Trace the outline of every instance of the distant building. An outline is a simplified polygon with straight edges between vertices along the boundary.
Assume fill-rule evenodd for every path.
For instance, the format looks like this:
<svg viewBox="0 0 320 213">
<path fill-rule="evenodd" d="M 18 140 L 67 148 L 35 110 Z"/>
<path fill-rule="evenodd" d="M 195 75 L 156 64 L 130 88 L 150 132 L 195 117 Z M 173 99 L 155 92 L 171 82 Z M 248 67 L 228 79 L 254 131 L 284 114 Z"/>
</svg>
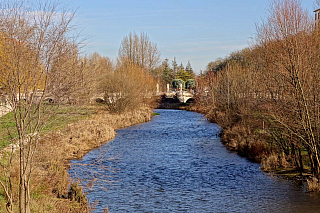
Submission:
<svg viewBox="0 0 320 213">
<path fill-rule="evenodd" d="M 317 28 L 319 25 L 320 17 L 320 8 L 314 11 L 315 15 L 315 24 Z"/>
</svg>

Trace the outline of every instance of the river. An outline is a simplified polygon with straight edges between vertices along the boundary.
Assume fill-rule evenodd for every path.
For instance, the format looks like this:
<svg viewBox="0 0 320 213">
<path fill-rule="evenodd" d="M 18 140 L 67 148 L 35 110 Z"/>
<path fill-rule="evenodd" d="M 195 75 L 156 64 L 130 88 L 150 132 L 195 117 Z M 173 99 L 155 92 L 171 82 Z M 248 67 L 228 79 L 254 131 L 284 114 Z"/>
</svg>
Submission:
<svg viewBox="0 0 320 213">
<path fill-rule="evenodd" d="M 207 121 L 203 115 L 193 112 L 173 110 L 156 110 L 160 115 L 154 117 L 151 122 L 146 123 L 119 130 L 115 139 L 90 152 L 81 160 L 73 160 L 70 173 L 74 178 L 76 174 L 85 176 L 84 171 L 90 175 L 90 171 L 100 172 L 100 179 L 105 179 L 110 181 L 96 181 L 92 188 L 87 189 L 87 196 L 91 202 L 98 201 L 95 212 L 102 212 L 106 205 L 111 213 L 118 212 L 207 212 L 320 212 L 320 199 L 319 195 L 306 192 L 305 184 L 294 181 L 284 180 L 261 171 L 258 164 L 253 163 L 227 150 L 221 142 L 219 137 L 220 127 Z M 81 164 L 89 164 L 95 160 L 97 164 L 83 170 L 79 169 L 76 165 Z M 96 159 L 110 158 L 111 159 L 100 161 Z"/>
</svg>

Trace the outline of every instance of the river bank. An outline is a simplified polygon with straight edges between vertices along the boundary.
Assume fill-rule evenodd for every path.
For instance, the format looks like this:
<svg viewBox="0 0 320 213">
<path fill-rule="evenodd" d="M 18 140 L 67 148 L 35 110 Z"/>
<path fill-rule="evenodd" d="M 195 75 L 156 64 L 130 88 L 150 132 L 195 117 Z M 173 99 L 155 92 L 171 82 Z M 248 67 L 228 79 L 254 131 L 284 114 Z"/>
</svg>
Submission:
<svg viewBox="0 0 320 213">
<path fill-rule="evenodd" d="M 253 163 L 242 157 L 227 150 L 217 135 L 220 131 L 220 127 L 214 123 L 210 123 L 203 114 L 182 110 L 154 110 L 161 115 L 155 117 L 149 122 L 119 130 L 115 139 L 90 152 L 80 160 L 73 160 L 71 166 L 71 174 L 82 174 L 78 164 L 89 164 L 93 161 L 99 161 L 101 155 L 117 156 L 109 160 L 99 163 L 89 168 L 89 176 L 92 171 L 99 171 L 106 176 L 112 175 L 111 182 L 97 180 L 92 188 L 86 189 L 87 195 L 91 202 L 99 201 L 93 213 L 101 213 L 107 205 L 111 212 L 223 212 L 316 212 L 319 207 L 320 197 L 315 194 L 305 193 L 304 186 L 301 182 L 287 180 L 262 172 L 259 164 Z M 115 168 L 116 174 L 110 168 Z"/>
<path fill-rule="evenodd" d="M 152 116 L 152 112 L 150 108 L 145 107 L 134 111 L 117 114 L 111 114 L 104 110 L 98 106 L 87 106 L 90 112 L 77 120 L 62 127 L 43 136 L 40 143 L 35 157 L 33 177 L 30 184 L 30 193 L 32 198 L 31 209 L 32 212 L 88 212 L 90 208 L 85 197 L 82 193 L 81 189 L 73 185 L 72 191 L 68 191 L 70 185 L 72 180 L 69 177 L 68 171 L 71 160 L 81 158 L 91 150 L 98 147 L 102 144 L 107 142 L 115 137 L 117 129 L 124 128 L 136 124 L 150 121 Z M 19 170 L 17 163 L 14 163 L 13 170 L 13 186 L 17 186 Z M 0 209 L 5 209 L 5 198 L 0 199 Z M 19 161 L 15 157 L 14 161 Z M 12 190 L 17 190 L 17 187 Z"/>
<path fill-rule="evenodd" d="M 220 125 L 222 129 L 221 136 L 222 142 L 228 150 L 236 153 L 241 156 L 246 158 L 251 161 L 260 164 L 262 171 L 280 176 L 286 179 L 299 180 L 307 181 L 309 186 L 309 191 L 318 191 L 320 187 L 317 179 L 313 178 L 309 168 L 307 166 L 301 173 L 295 166 L 293 160 L 285 157 L 285 156 L 275 152 L 269 144 L 271 136 L 265 131 L 257 118 L 253 117 L 249 114 L 241 114 L 237 113 L 229 114 L 218 109 L 212 109 L 212 107 L 204 107 L 199 103 L 189 104 L 164 103 L 166 104 L 161 104 L 159 108 L 174 109 L 191 111 L 200 113 L 205 115 L 212 123 L 216 123 Z M 304 159 L 308 159 L 306 155 Z"/>
<path fill-rule="evenodd" d="M 303 171 L 299 171 L 295 166 L 295 162 L 291 159 L 287 158 L 284 154 L 280 154 L 270 146 L 271 135 L 263 128 L 258 119 L 248 114 L 229 114 L 218 109 L 212 110 L 214 109 L 200 107 L 195 104 L 183 109 L 200 113 L 205 115 L 211 122 L 219 124 L 223 130 L 221 134 L 222 143 L 226 146 L 227 149 L 253 162 L 260 164 L 260 169 L 265 172 L 282 177 L 286 179 L 302 181 L 306 181 L 308 185 L 309 191 L 319 191 L 320 187 L 318 180 L 312 176 L 310 169 L 307 166 Z M 306 155 L 303 159 L 307 159 Z"/>
</svg>

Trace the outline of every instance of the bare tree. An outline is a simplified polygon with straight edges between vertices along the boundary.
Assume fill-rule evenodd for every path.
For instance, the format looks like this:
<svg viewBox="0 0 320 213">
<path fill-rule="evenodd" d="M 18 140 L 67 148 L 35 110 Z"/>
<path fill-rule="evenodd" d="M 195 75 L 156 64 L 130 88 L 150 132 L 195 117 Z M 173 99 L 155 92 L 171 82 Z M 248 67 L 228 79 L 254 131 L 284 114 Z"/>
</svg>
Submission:
<svg viewBox="0 0 320 213">
<path fill-rule="evenodd" d="M 102 92 L 100 87 L 103 82 L 111 75 L 112 75 L 114 71 L 114 67 L 113 63 L 108 57 L 102 56 L 96 52 L 83 59 L 86 65 L 86 68 L 88 75 L 87 79 L 91 79 L 89 80 L 91 83 L 90 88 L 92 88 L 94 93 L 100 93 Z"/>
<path fill-rule="evenodd" d="M 145 102 L 143 101 L 147 98 L 151 98 L 155 89 L 154 79 L 139 66 L 135 64 L 130 61 L 120 61 L 119 59 L 116 70 L 110 75 L 102 82 L 100 87 L 104 94 L 104 98 L 108 108 L 112 112 L 122 112 L 125 110 L 131 110 L 135 109 Z"/>
<path fill-rule="evenodd" d="M 0 32 L 0 86 L 7 96 L 13 112 L 16 126 L 17 137 L 12 139 L 18 141 L 19 159 L 19 212 L 30 213 L 30 183 L 33 171 L 34 157 L 42 131 L 52 114 L 52 110 L 49 105 L 43 104 L 47 93 L 48 82 L 52 81 L 56 76 L 53 70 L 53 63 L 58 61 L 66 55 L 73 52 L 75 44 L 66 46 L 63 44 L 75 42 L 70 35 L 70 30 L 72 30 L 71 22 L 74 16 L 74 13 L 58 7 L 58 4 L 48 2 L 44 3 L 32 4 L 26 1 L 20 1 L 4 0 L 0 2 L 0 21 L 1 25 Z M 5 192 L 7 203 L 7 212 L 13 212 L 13 193 L 11 164 L 14 150 L 9 155 L 9 164 L 5 163 L 1 165 L 6 176 L 5 180 L 0 180 L 0 183 Z"/>
<path fill-rule="evenodd" d="M 160 53 L 158 49 L 156 44 L 150 41 L 150 39 L 146 33 L 141 33 L 140 37 L 135 33 L 130 33 L 129 35 L 124 37 L 121 43 L 121 44 L 118 55 L 120 60 L 125 60 L 123 61 L 129 60 L 145 69 L 150 72 L 151 70 L 155 69 L 160 62 Z"/>
<path fill-rule="evenodd" d="M 306 10 L 302 9 L 300 1 L 296 0 L 275 0 L 271 5 L 269 17 L 258 29 L 258 44 L 261 48 L 260 63 L 262 66 L 260 70 L 263 81 L 270 95 L 269 104 L 267 112 L 274 122 L 278 124 L 278 128 L 283 128 L 287 133 L 286 137 L 289 138 L 296 149 L 301 153 L 301 148 L 308 150 L 312 168 L 312 172 L 316 177 L 320 178 L 319 139 L 319 85 L 319 38 L 319 31 L 314 29 L 314 23 Z"/>
</svg>

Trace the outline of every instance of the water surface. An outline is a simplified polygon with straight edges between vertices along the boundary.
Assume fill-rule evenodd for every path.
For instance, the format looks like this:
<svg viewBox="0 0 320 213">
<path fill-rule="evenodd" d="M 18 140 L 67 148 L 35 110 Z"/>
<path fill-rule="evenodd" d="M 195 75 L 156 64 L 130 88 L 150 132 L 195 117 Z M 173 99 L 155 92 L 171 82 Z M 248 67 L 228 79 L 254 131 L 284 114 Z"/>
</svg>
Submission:
<svg viewBox="0 0 320 213">
<path fill-rule="evenodd" d="M 114 182 L 110 183 L 102 181 L 96 181 L 93 187 L 88 192 L 88 198 L 92 201 L 99 200 L 96 211 L 101 213 L 106 205 L 111 213 L 116 212 L 320 212 L 320 199 L 318 195 L 306 193 L 304 185 L 293 181 L 289 181 L 266 174 L 259 170 L 259 164 L 252 163 L 234 153 L 229 152 L 222 144 L 219 137 L 220 127 L 207 121 L 203 115 L 193 112 L 170 110 L 156 110 L 160 115 L 153 118 L 151 122 L 134 126 L 117 131 L 117 135 L 115 139 L 99 148 L 92 151 L 79 161 L 72 161 L 74 165 L 78 163 L 89 163 L 105 154 L 110 157 L 117 156 L 112 160 L 104 160 L 101 165 L 119 169 L 115 174 L 107 170 L 102 172 L 100 166 L 93 166 L 85 172 L 100 171 L 103 178 L 111 174 Z M 80 170 L 74 170 L 81 174 Z"/>
</svg>

